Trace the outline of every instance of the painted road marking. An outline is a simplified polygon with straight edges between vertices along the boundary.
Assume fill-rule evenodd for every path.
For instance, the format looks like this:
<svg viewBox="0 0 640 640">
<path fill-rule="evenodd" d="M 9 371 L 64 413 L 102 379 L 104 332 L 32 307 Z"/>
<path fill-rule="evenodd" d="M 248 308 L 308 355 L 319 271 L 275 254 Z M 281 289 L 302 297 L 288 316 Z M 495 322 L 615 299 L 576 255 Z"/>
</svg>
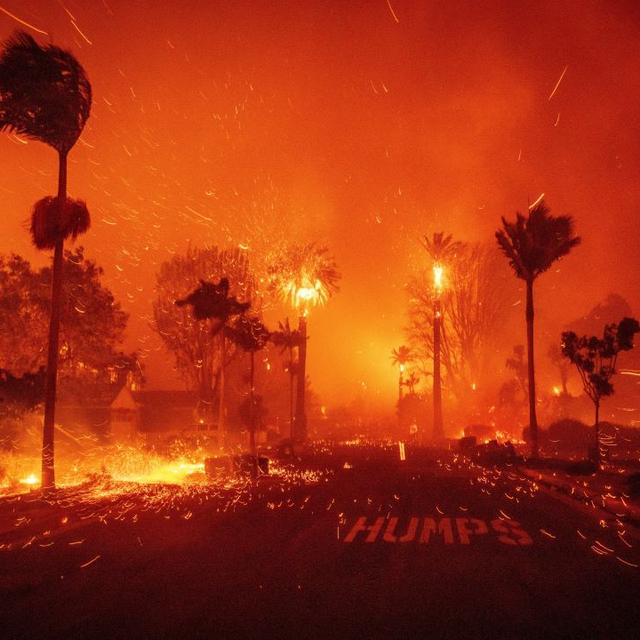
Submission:
<svg viewBox="0 0 640 640">
<path fill-rule="evenodd" d="M 436 518 L 429 516 L 423 517 L 413 516 L 408 519 L 405 526 L 398 528 L 400 517 L 378 517 L 369 522 L 366 516 L 356 518 L 355 523 L 343 539 L 344 543 L 360 542 L 371 543 L 379 541 L 390 543 L 410 543 L 429 544 L 434 541 L 448 545 L 460 544 L 469 545 L 474 538 L 486 536 L 509 546 L 528 546 L 534 543 L 532 538 L 522 527 L 519 522 L 512 519 L 494 519 L 489 522 L 475 517 L 446 517 Z"/>
</svg>

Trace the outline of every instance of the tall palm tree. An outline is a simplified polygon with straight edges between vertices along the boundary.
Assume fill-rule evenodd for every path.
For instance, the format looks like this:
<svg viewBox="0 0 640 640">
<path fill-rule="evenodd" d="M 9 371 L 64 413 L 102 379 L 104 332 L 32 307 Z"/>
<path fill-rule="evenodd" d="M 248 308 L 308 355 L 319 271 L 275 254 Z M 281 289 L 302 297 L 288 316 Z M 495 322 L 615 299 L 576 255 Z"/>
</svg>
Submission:
<svg viewBox="0 0 640 640">
<path fill-rule="evenodd" d="M 405 367 L 412 359 L 412 354 L 410 348 L 404 345 L 400 345 L 397 349 L 393 349 L 391 353 L 391 358 L 393 366 L 398 366 L 399 371 L 398 392 L 398 401 L 399 403 L 402 399 L 403 375 Z"/>
<path fill-rule="evenodd" d="M 553 216 L 545 203 L 541 200 L 526 216 L 516 212 L 516 220 L 512 223 L 502 217 L 502 228 L 495 233 L 499 247 L 507 258 L 517 278 L 526 281 L 526 309 L 529 404 L 529 422 L 532 444 L 532 455 L 535 459 L 539 454 L 535 380 L 534 349 L 534 314 L 533 285 L 538 276 L 548 270 L 557 260 L 566 255 L 581 242 L 581 238 L 574 235 L 574 221 L 570 215 Z"/>
<path fill-rule="evenodd" d="M 433 233 L 431 238 L 424 236 L 423 245 L 433 262 L 434 284 L 434 350 L 433 385 L 433 410 L 434 414 L 433 435 L 434 440 L 441 440 L 444 436 L 442 409 L 441 355 L 442 316 L 441 303 L 441 297 L 443 264 L 455 256 L 462 247 L 461 243 L 453 240 L 452 235 L 446 235 L 442 232 Z"/>
<path fill-rule="evenodd" d="M 307 425 L 305 400 L 306 390 L 307 321 L 307 317 L 311 307 L 324 304 L 338 289 L 338 283 L 340 276 L 335 260 L 329 255 L 327 247 L 312 243 L 293 245 L 272 260 L 269 268 L 271 283 L 282 300 L 297 309 L 299 314 L 298 332 L 299 336 L 298 349 L 296 408 L 295 421 L 295 434 L 297 439 L 304 441 L 307 436 Z"/>
<path fill-rule="evenodd" d="M 411 371 L 405 382 L 403 383 L 408 389 L 411 395 L 415 394 L 415 387 L 419 384 L 420 380 L 415 371 Z"/>
<path fill-rule="evenodd" d="M 239 347 L 250 354 L 250 374 L 249 407 L 250 447 L 253 460 L 253 475 L 257 478 L 258 464 L 256 441 L 255 406 L 255 353 L 265 347 L 270 337 L 270 333 L 264 324 L 256 316 L 239 316 L 232 325 L 224 328 L 225 335 Z"/>
<path fill-rule="evenodd" d="M 51 197 L 38 201 L 33 212 L 31 230 L 34 243 L 38 249 L 54 249 L 50 325 L 49 333 L 42 458 L 42 489 L 47 490 L 55 488 L 54 457 L 54 434 L 60 315 L 62 290 L 64 241 L 86 231 L 91 223 L 85 203 L 67 198 L 67 156 L 79 137 L 90 114 L 92 95 L 91 86 L 83 68 L 71 53 L 53 45 L 41 46 L 26 32 L 18 32 L 3 44 L 0 56 L 0 128 L 51 146 L 58 153 L 58 193 L 56 198 Z"/>
</svg>

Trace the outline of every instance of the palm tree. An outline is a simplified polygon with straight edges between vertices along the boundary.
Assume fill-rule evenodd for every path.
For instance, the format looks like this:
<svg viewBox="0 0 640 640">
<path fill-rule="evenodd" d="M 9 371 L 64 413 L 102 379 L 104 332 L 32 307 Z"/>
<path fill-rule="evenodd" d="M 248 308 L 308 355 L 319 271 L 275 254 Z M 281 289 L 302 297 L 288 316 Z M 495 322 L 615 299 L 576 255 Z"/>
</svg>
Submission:
<svg viewBox="0 0 640 640">
<path fill-rule="evenodd" d="M 574 235 L 574 223 L 571 215 L 553 216 L 545 203 L 542 201 L 531 209 L 527 217 L 518 212 L 514 223 L 502 218 L 502 227 L 495 234 L 500 248 L 507 258 L 517 278 L 524 280 L 526 285 L 526 305 L 529 417 L 529 424 L 532 442 L 532 455 L 535 459 L 539 455 L 536 403 L 534 355 L 534 317 L 533 284 L 537 277 L 549 269 L 553 263 L 570 252 L 572 248 L 580 244 L 581 238 Z"/>
<path fill-rule="evenodd" d="M 214 336 L 220 334 L 221 348 L 221 359 L 219 385 L 218 423 L 218 438 L 220 446 L 224 444 L 224 379 L 226 352 L 226 342 L 225 327 L 231 317 L 244 314 L 251 306 L 250 302 L 240 303 L 235 296 L 229 296 L 230 283 L 228 278 L 222 277 L 218 283 L 208 282 L 200 279 L 200 286 L 189 294 L 186 298 L 174 301 L 177 307 L 188 305 L 192 307 L 194 318 L 198 320 L 213 320 L 212 332 Z"/>
<path fill-rule="evenodd" d="M 250 447 L 253 460 L 253 475 L 257 477 L 258 463 L 255 434 L 256 430 L 255 417 L 255 353 L 264 348 L 270 338 L 270 334 L 265 325 L 256 317 L 241 316 L 236 319 L 233 325 L 224 328 L 225 336 L 250 355 L 250 381 L 249 404 Z"/>
<path fill-rule="evenodd" d="M 398 403 L 402 400 L 403 375 L 405 367 L 412 359 L 412 354 L 410 348 L 404 345 L 402 345 L 396 349 L 393 349 L 391 353 L 391 358 L 393 366 L 398 366 L 399 372 L 398 390 L 399 394 Z"/>
<path fill-rule="evenodd" d="M 297 371 L 297 367 L 293 357 L 293 349 L 300 346 L 300 335 L 298 331 L 291 328 L 288 317 L 284 324 L 279 321 L 279 330 L 271 333 L 271 340 L 273 344 L 280 347 L 282 351 L 288 351 L 289 359 L 287 366 L 287 370 L 289 374 L 290 387 L 289 392 L 290 424 L 290 438 L 293 442 L 294 436 L 294 415 L 293 411 L 294 403 L 294 380 Z"/>
<path fill-rule="evenodd" d="M 307 434 L 307 426 L 305 402 L 306 381 L 307 317 L 311 307 L 324 304 L 337 290 L 340 277 L 335 260 L 329 255 L 326 247 L 311 243 L 290 246 L 284 253 L 271 260 L 270 271 L 271 283 L 281 299 L 297 309 L 299 314 L 298 337 L 297 391 L 296 400 L 295 430 L 297 439 L 305 441 Z"/>
<path fill-rule="evenodd" d="M 42 458 L 42 489 L 47 490 L 55 488 L 54 457 L 54 434 L 60 315 L 62 300 L 63 259 L 64 241 L 86 231 L 91 223 L 85 203 L 67 198 L 67 156 L 79 137 L 89 116 L 92 97 L 91 86 L 83 68 L 71 53 L 52 45 L 41 46 L 26 32 L 18 32 L 3 44 L 0 59 L 0 128 L 49 145 L 58 153 L 58 195 L 40 200 L 34 207 L 31 226 L 32 239 L 38 249 L 54 249 L 50 325 L 49 333 Z"/>
<path fill-rule="evenodd" d="M 411 371 L 407 379 L 403 384 L 407 387 L 411 395 L 415 394 L 415 387 L 419 384 L 420 380 L 415 371 Z"/>
<path fill-rule="evenodd" d="M 433 406 L 434 414 L 433 437 L 435 441 L 443 438 L 444 434 L 442 410 L 441 354 L 442 313 L 441 308 L 441 299 L 443 263 L 454 257 L 462 247 L 461 243 L 453 240 L 451 235 L 446 235 L 442 232 L 434 233 L 431 238 L 424 236 L 423 245 L 433 262 L 434 286 L 434 350 L 433 385 Z"/>
</svg>

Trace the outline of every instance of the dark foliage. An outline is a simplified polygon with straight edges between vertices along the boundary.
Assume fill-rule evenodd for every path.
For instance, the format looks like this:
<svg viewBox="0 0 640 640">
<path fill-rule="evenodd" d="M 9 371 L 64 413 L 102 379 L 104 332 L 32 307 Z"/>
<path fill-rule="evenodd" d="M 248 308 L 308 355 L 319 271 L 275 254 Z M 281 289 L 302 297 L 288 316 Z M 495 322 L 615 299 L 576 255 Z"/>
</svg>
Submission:
<svg viewBox="0 0 640 640">
<path fill-rule="evenodd" d="M 34 410 L 44 399 L 45 377 L 45 370 L 43 366 L 35 373 L 28 372 L 19 377 L 4 369 L 0 369 L 0 416 L 3 416 L 10 412 L 15 410 L 25 412 Z"/>
<path fill-rule="evenodd" d="M 64 155 L 73 147 L 81 133 L 90 113 L 92 94 L 91 86 L 83 68 L 71 53 L 53 45 L 40 46 L 27 32 L 19 31 L 3 43 L 0 59 L 0 130 L 14 131 L 19 135 L 46 143 Z"/>
<path fill-rule="evenodd" d="M 270 333 L 264 324 L 256 316 L 243 316 L 238 317 L 231 326 L 226 326 L 224 330 L 226 337 L 243 350 L 247 352 L 256 352 L 265 347 L 270 337 Z"/>
<path fill-rule="evenodd" d="M 589 442 L 590 431 L 587 425 L 578 420 L 570 419 L 564 419 L 555 422 L 550 425 L 546 433 L 547 439 L 551 445 L 564 449 L 574 449 L 583 448 Z"/>
<path fill-rule="evenodd" d="M 601 398 L 613 394 L 614 390 L 611 379 L 616 372 L 616 362 L 619 352 L 632 350 L 635 333 L 640 332 L 640 325 L 635 318 L 625 318 L 617 324 L 613 323 L 605 326 L 602 339 L 595 336 L 578 336 L 572 331 L 562 332 L 562 353 L 572 363 L 576 366 L 581 378 L 584 390 L 594 404 L 598 405 Z"/>
<path fill-rule="evenodd" d="M 30 228 L 33 243 L 39 250 L 53 249 L 60 238 L 65 240 L 69 238 L 75 240 L 77 236 L 86 232 L 90 227 L 90 214 L 84 201 L 67 198 L 64 208 L 60 212 L 57 197 L 48 196 L 35 203 L 32 214 Z"/>
<path fill-rule="evenodd" d="M 217 283 L 201 280 L 201 285 L 184 299 L 176 300 L 175 304 L 180 307 L 187 305 L 192 306 L 194 318 L 198 320 L 215 319 L 224 325 L 231 316 L 242 314 L 252 306 L 250 302 L 241 303 L 234 297 L 229 297 L 229 279 L 224 277 Z"/>
<path fill-rule="evenodd" d="M 279 322 L 278 325 L 278 330 L 271 333 L 271 340 L 274 345 L 280 348 L 283 353 L 286 350 L 291 350 L 300 345 L 301 336 L 299 331 L 290 327 L 289 319 L 287 317 L 285 323 Z"/>
<path fill-rule="evenodd" d="M 531 281 L 550 268 L 555 261 L 566 255 L 581 242 L 581 238 L 574 235 L 574 224 L 571 216 L 553 216 L 543 200 L 532 209 L 527 217 L 518 212 L 514 223 L 502 218 L 503 228 L 497 231 L 495 235 L 500 248 L 504 253 L 518 278 Z"/>
</svg>

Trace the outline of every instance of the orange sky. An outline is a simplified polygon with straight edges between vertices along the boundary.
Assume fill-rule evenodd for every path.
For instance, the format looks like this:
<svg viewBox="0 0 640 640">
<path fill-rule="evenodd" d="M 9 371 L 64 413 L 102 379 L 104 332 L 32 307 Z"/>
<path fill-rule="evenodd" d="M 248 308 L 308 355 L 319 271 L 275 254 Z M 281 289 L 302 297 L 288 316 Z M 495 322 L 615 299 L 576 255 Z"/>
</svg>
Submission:
<svg viewBox="0 0 640 640">
<path fill-rule="evenodd" d="M 318 2 L 155 0 L 0 0 L 1 7 L 49 34 L 41 38 L 72 49 L 87 70 L 94 88 L 93 111 L 85 132 L 70 157 L 70 192 L 88 201 L 94 226 L 81 243 L 105 269 L 105 279 L 131 316 L 127 347 L 144 350 L 151 387 L 175 386 L 169 359 L 148 327 L 157 265 L 189 244 L 248 242 L 256 218 L 264 229 L 281 229 L 293 238 L 319 237 L 331 247 L 344 275 L 339 295 L 310 319 L 310 371 L 314 387 L 330 400 L 345 400 L 358 392 L 390 402 L 397 390 L 388 352 L 402 342 L 406 303 L 403 287 L 410 265 L 425 259 L 418 241 L 421 234 L 444 229 L 465 240 L 491 239 L 501 215 L 511 216 L 544 192 L 553 212 L 573 214 L 584 244 L 538 285 L 540 331 L 552 335 L 614 290 L 640 310 L 638 246 L 640 187 L 640 7 L 634 2 L 426 2 L 391 0 L 397 23 L 385 0 Z M 0 252 L 15 251 L 35 259 L 24 224 L 33 201 L 55 191 L 56 157 L 46 146 L 2 136 Z M 0 11 L 0 38 L 5 39 L 19 24 Z M 524 341 L 524 325 L 517 324 L 515 338 Z M 548 99 L 566 66 L 566 72 L 552 99 Z"/>
</svg>

